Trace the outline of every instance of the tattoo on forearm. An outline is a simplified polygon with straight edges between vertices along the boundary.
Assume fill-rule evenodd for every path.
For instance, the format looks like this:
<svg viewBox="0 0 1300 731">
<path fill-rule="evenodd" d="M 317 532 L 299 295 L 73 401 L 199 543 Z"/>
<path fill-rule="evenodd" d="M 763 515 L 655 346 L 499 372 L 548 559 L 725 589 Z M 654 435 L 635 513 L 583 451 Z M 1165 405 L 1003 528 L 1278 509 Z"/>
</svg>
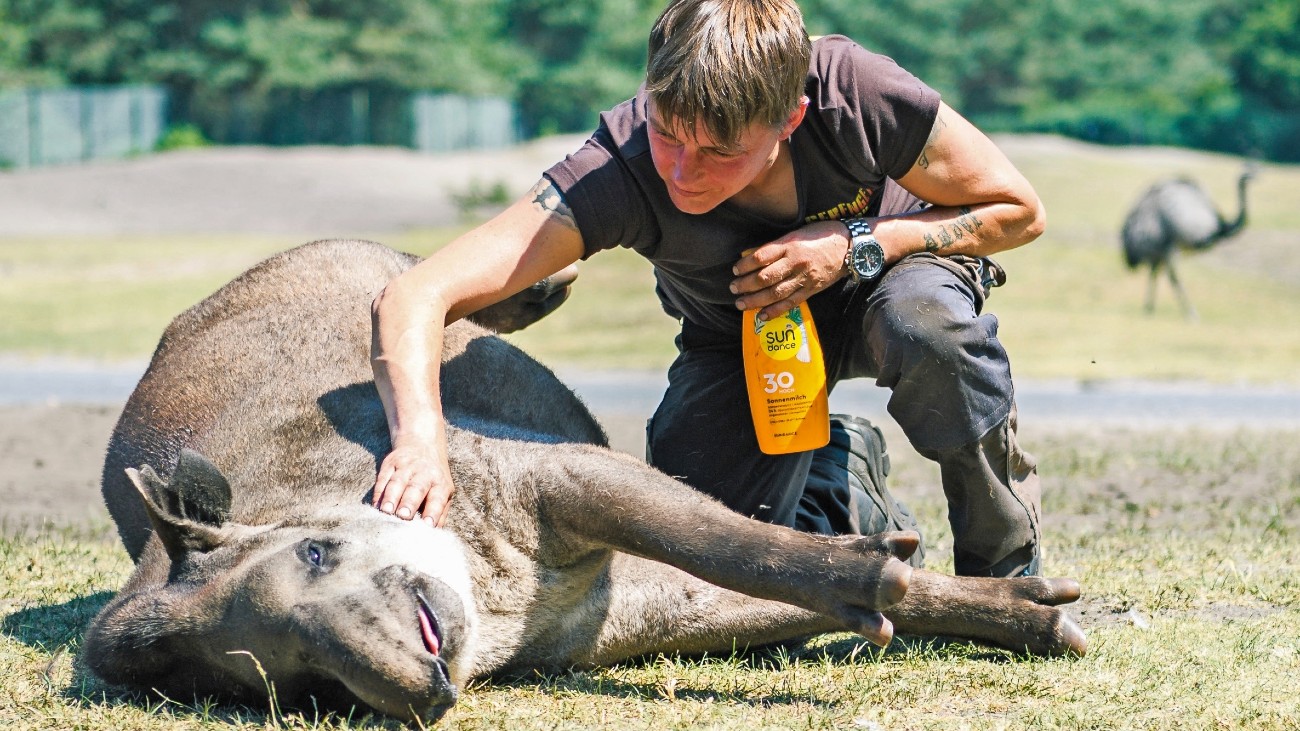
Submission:
<svg viewBox="0 0 1300 731">
<path fill-rule="evenodd" d="M 955 243 L 964 239 L 968 234 L 974 237 L 976 231 L 984 225 L 969 206 L 963 206 L 958 209 L 959 214 L 952 224 L 940 224 L 936 233 L 924 233 L 923 238 L 926 251 L 933 253 L 949 247 Z"/>
<path fill-rule="evenodd" d="M 934 124 L 924 145 L 916 164 L 923 169 L 928 169 L 931 163 L 930 154 L 930 150 L 936 143 L 942 132 L 948 125 L 941 114 L 935 118 Z"/>
<path fill-rule="evenodd" d="M 984 224 L 980 220 L 974 213 L 973 209 L 968 206 L 963 206 L 958 209 L 960 214 L 954 223 L 954 227 L 960 228 L 973 235 L 977 229 L 982 228 Z"/>
<path fill-rule="evenodd" d="M 573 213 L 556 187 L 550 180 L 543 178 L 534 186 L 530 192 L 533 196 L 532 204 L 544 212 L 552 213 L 563 224 L 574 231 L 578 229 Z"/>
</svg>

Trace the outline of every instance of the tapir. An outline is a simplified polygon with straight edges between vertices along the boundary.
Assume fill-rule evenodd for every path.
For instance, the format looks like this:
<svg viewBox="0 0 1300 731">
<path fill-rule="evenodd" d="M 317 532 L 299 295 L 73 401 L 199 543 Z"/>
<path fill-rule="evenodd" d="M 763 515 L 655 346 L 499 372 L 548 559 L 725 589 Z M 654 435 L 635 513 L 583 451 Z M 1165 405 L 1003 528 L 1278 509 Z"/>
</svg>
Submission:
<svg viewBox="0 0 1300 731">
<path fill-rule="evenodd" d="M 436 722 L 470 681 L 522 671 L 596 666 L 659 653 L 723 653 L 835 631 L 853 631 L 883 645 L 897 632 L 962 638 L 1044 656 L 1083 655 L 1086 635 L 1060 606 L 1079 598 L 1078 582 L 1062 578 L 977 579 L 914 569 L 903 562 L 918 546 L 915 532 L 823 537 L 751 520 L 628 454 L 612 450 L 592 413 L 552 372 L 489 329 L 525 325 L 562 302 L 568 279 L 446 329 L 441 384 L 455 492 L 443 528 L 396 518 L 372 507 L 368 497 L 390 441 L 370 365 L 372 301 L 389 280 L 419 260 L 376 243 L 338 240 L 308 243 L 260 263 L 171 321 L 110 437 L 101 488 L 135 572 L 91 623 L 82 649 L 89 669 L 109 683 L 189 697 L 252 701 L 273 691 L 279 704 L 337 708 L 364 707 L 411 721 Z"/>
</svg>

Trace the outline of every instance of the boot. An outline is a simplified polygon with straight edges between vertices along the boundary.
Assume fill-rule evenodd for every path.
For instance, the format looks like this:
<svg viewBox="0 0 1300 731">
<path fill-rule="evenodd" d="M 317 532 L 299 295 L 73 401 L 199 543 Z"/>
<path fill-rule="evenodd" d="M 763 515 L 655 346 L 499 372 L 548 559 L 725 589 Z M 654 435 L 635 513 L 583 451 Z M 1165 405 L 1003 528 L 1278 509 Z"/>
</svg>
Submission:
<svg viewBox="0 0 1300 731">
<path fill-rule="evenodd" d="M 908 530 L 920 533 L 919 525 L 910 510 L 890 494 L 885 484 L 890 464 L 883 437 L 879 429 L 865 419 L 851 415 L 835 414 L 831 416 L 831 441 L 815 452 L 795 524 L 798 530 L 834 535 L 843 534 L 867 535 L 889 531 Z M 924 542 L 907 562 L 917 568 L 924 564 Z"/>
<path fill-rule="evenodd" d="M 957 575 L 993 577 L 1034 576 L 1041 572 L 1041 538 L 1039 528 L 1041 509 L 1041 491 L 1034 459 L 1020 448 L 1016 439 L 1016 410 L 1013 404 L 1009 417 L 976 441 L 958 448 L 922 453 L 939 463 L 944 491 L 948 501 L 950 522 L 954 538 L 954 568 Z"/>
</svg>

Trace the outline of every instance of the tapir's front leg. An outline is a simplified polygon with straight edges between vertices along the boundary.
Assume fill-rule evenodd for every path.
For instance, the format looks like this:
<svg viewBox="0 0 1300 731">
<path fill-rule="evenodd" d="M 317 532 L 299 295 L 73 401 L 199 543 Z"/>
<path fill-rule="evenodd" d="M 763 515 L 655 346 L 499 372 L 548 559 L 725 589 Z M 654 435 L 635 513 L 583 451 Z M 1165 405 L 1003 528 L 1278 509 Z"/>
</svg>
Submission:
<svg viewBox="0 0 1300 731">
<path fill-rule="evenodd" d="M 841 628 L 854 631 L 881 645 L 889 642 L 893 627 L 880 613 L 905 597 L 912 569 L 901 562 L 917 547 L 918 537 L 913 533 L 836 537 L 818 536 L 751 520 L 635 459 L 604 449 L 565 444 L 562 449 L 550 449 L 542 464 L 532 463 L 541 491 L 539 507 L 542 524 L 572 540 L 596 544 L 673 566 L 713 585 L 754 597 L 793 605 L 827 616 Z"/>
</svg>

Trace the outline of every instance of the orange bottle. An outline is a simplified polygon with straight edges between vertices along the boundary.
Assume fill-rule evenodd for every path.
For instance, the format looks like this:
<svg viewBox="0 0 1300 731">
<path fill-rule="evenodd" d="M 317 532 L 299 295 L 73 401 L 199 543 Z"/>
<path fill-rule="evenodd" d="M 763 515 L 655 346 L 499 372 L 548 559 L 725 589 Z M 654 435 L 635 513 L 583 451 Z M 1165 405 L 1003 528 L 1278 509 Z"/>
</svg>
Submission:
<svg viewBox="0 0 1300 731">
<path fill-rule="evenodd" d="M 775 455 L 816 449 L 828 443 L 830 436 L 826 372 L 820 342 L 807 303 L 802 303 L 781 316 L 765 321 L 758 317 L 759 309 L 745 310 L 742 326 L 742 340 L 746 383 L 751 411 L 761 451 Z"/>
</svg>

